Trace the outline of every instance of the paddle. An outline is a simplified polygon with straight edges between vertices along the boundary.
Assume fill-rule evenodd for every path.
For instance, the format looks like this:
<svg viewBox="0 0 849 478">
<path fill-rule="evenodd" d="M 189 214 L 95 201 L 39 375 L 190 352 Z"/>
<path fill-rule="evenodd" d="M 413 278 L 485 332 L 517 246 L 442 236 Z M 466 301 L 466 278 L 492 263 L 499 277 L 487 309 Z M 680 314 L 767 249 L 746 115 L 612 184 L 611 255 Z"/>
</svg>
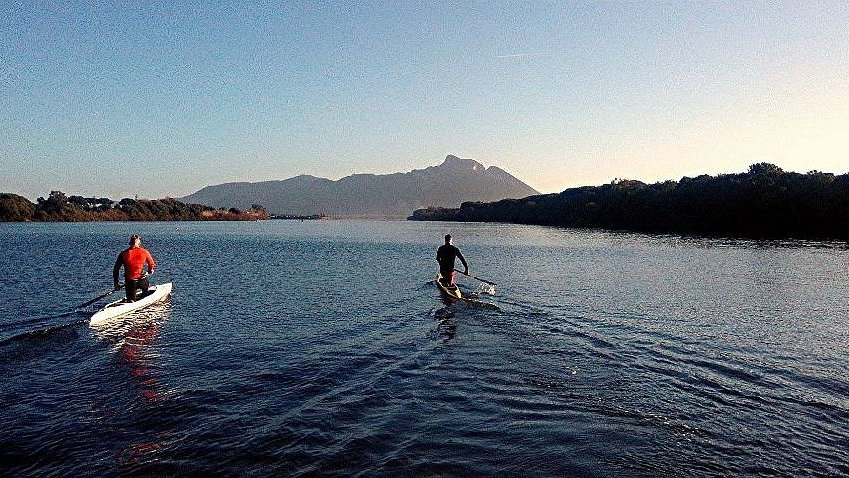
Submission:
<svg viewBox="0 0 849 478">
<path fill-rule="evenodd" d="M 477 277 L 466 273 L 458 269 L 454 269 L 455 271 L 465 275 L 481 282 L 495 286 L 497 285 L 496 283 L 483 279 Z"/>
<path fill-rule="evenodd" d="M 124 287 L 122 283 L 117 289 L 114 289 L 104 293 L 93 299 L 82 304 L 77 307 L 77 309 L 81 309 L 86 307 L 108 296 Z"/>
</svg>

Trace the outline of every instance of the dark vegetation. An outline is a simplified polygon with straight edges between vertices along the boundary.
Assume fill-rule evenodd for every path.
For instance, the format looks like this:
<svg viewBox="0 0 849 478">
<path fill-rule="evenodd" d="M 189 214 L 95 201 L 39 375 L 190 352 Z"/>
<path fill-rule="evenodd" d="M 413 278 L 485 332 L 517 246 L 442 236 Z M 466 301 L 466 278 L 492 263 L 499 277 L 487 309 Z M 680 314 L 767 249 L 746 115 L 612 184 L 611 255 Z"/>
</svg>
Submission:
<svg viewBox="0 0 849 478">
<path fill-rule="evenodd" d="M 814 171 L 803 174 L 786 172 L 771 163 L 759 163 L 751 166 L 748 172 L 737 174 L 724 174 L 714 177 L 708 175 L 650 184 L 632 180 L 617 180 L 607 185 L 572 188 L 556 194 L 538 195 L 516 200 L 509 199 L 490 203 L 464 202 L 459 209 L 430 208 L 418 210 L 408 219 L 480 222 L 502 222 L 584 228 L 598 228 L 647 232 L 732 236 L 756 238 L 820 238 L 849 239 L 849 174 L 839 175 Z"/>
<path fill-rule="evenodd" d="M 254 205 L 247 212 L 232 208 L 228 210 L 211 208 L 200 204 L 186 204 L 170 198 L 154 200 L 144 200 L 125 198 L 117 202 L 104 198 L 73 196 L 68 197 L 62 191 L 52 191 L 47 198 L 40 197 L 34 204 L 24 197 L 13 194 L 0 193 L 0 221 L 37 221 L 60 222 L 103 221 L 182 221 L 205 220 L 249 220 L 268 219 L 268 214 L 262 206 Z"/>
</svg>

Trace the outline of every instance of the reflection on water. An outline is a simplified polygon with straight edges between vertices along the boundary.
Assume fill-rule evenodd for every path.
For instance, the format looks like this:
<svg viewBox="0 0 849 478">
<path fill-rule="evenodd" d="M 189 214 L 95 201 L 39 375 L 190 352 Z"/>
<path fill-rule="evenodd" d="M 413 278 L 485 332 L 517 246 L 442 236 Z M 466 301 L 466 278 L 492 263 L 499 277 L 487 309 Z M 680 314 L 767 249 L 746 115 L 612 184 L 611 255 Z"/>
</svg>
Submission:
<svg viewBox="0 0 849 478">
<path fill-rule="evenodd" d="M 159 366 L 157 362 L 163 358 L 157 351 L 155 342 L 163 325 L 167 322 L 172 310 L 170 300 L 166 299 L 124 317 L 91 327 L 91 331 L 98 339 L 111 344 L 110 353 L 116 353 L 120 359 L 117 364 L 127 368 L 129 377 L 137 389 L 140 397 L 151 402 L 163 401 L 167 398 L 156 376 L 156 371 Z"/>
<path fill-rule="evenodd" d="M 132 335 L 131 331 L 135 328 L 145 327 L 152 324 L 160 325 L 166 323 L 172 311 L 171 298 L 166 299 L 150 305 L 142 309 L 135 311 L 130 314 L 98 324 L 90 325 L 90 329 L 92 333 L 97 339 L 111 344 L 115 347 L 120 347 L 126 339 Z"/>
<path fill-rule="evenodd" d="M 455 314 L 454 309 L 450 304 L 450 300 L 448 305 L 441 308 L 432 310 L 432 314 L 437 324 L 437 330 L 442 337 L 446 340 L 450 340 L 455 337 L 457 326 L 453 319 Z M 443 298 L 443 301 L 448 300 Z"/>
<path fill-rule="evenodd" d="M 140 317 L 131 319 L 131 325 L 126 334 L 119 352 L 122 359 L 130 368 L 130 375 L 137 383 L 141 397 L 152 402 L 161 401 L 166 399 L 155 373 L 158 365 L 156 361 L 161 358 L 154 346 L 154 342 L 158 335 L 160 328 L 166 321 L 171 311 L 170 302 L 159 302 L 145 309 Z"/>
<path fill-rule="evenodd" d="M 172 312 L 171 300 L 166 299 L 124 317 L 90 327 L 95 338 L 111 345 L 107 352 L 117 359 L 109 362 L 116 367 L 114 377 L 125 377 L 125 383 L 115 386 L 124 391 L 134 390 L 140 400 L 132 400 L 132 415 L 119 420 L 120 414 L 110 414 L 104 417 L 103 425 L 118 430 L 127 435 L 128 439 L 117 452 L 116 463 L 130 469 L 155 462 L 166 449 L 174 444 L 178 429 L 163 430 L 161 417 L 157 417 L 162 403 L 168 400 L 170 392 L 160 377 L 164 356 L 158 351 L 156 342 L 162 328 L 168 321 Z M 151 421 L 161 423 L 149 432 L 136 432 L 148 427 Z"/>
</svg>

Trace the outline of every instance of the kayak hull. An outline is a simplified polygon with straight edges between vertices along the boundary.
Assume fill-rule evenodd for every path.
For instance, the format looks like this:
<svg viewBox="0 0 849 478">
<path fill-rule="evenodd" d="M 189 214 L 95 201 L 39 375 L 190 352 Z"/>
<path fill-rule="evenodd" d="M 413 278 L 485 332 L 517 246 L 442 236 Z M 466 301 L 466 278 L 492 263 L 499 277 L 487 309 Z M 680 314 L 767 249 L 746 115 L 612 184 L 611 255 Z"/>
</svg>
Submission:
<svg viewBox="0 0 849 478">
<path fill-rule="evenodd" d="M 458 286 L 454 284 L 450 287 L 446 287 L 441 281 L 442 277 L 441 274 L 436 274 L 435 283 L 445 299 L 451 303 L 461 302 L 472 306 L 493 309 L 499 309 L 496 305 L 486 302 L 465 296 L 461 292 Z"/>
<path fill-rule="evenodd" d="M 92 316 L 89 323 L 91 326 L 102 324 L 111 320 L 126 316 L 134 312 L 145 308 L 157 302 L 164 300 L 170 295 L 172 288 L 172 282 L 155 285 L 151 285 L 147 295 L 136 301 L 127 303 L 124 299 L 112 302 L 108 304 Z"/>
<path fill-rule="evenodd" d="M 455 301 L 462 300 L 463 298 L 462 294 L 456 284 L 452 284 L 450 287 L 446 287 L 442 282 L 443 276 L 438 272 L 435 279 L 435 282 L 438 288 L 442 293 L 445 296 L 450 300 Z"/>
</svg>

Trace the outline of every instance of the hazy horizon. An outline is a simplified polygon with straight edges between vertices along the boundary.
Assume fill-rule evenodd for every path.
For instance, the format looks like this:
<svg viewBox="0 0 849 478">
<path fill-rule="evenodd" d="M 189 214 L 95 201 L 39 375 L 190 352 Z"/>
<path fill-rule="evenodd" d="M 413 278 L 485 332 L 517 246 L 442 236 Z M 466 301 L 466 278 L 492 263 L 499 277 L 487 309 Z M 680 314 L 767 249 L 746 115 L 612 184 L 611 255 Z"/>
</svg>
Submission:
<svg viewBox="0 0 849 478">
<path fill-rule="evenodd" d="M 624 178 L 651 182 L 697 175 L 740 172 L 757 162 L 771 162 L 789 171 L 819 170 L 841 174 L 849 168 L 849 2 L 826 1 L 777 4 L 754 2 L 595 3 L 521 2 L 422 5 L 385 2 L 296 4 L 228 3 L 205 6 L 157 2 L 141 5 L 119 3 L 5 4 L 6 17 L 0 21 L 2 97 L 0 142 L 0 190 L 33 199 L 56 189 L 72 194 L 107 197 L 182 197 L 212 184 L 280 180 L 303 174 L 336 180 L 352 174 L 406 172 L 435 165 L 451 154 L 501 168 L 544 194 Z"/>
</svg>

